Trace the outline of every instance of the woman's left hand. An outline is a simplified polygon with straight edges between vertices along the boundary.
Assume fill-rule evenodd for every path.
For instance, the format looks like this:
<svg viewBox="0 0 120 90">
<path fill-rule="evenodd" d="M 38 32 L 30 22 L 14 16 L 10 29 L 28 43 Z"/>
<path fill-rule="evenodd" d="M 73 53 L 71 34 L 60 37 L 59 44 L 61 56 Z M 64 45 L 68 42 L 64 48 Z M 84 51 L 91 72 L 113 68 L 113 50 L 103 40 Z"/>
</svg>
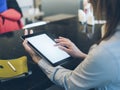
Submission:
<svg viewBox="0 0 120 90">
<path fill-rule="evenodd" d="M 36 54 L 33 50 L 34 49 L 31 49 L 27 42 L 27 40 L 24 40 L 23 45 L 25 49 L 30 55 L 35 63 L 38 63 L 40 61 L 41 57 Z M 27 35 L 28 35 L 28 30 L 25 30 L 24 34 Z M 34 32 L 31 30 L 30 33 L 31 34 Z"/>
</svg>

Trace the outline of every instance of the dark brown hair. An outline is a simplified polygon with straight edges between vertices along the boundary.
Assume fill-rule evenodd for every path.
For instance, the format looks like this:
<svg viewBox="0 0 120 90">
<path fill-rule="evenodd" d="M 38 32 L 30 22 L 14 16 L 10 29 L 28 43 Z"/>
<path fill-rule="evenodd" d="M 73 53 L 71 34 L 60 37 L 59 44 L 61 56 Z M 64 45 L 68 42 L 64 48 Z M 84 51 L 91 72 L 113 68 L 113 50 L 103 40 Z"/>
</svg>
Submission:
<svg viewBox="0 0 120 90">
<path fill-rule="evenodd" d="M 102 39 L 102 40 L 112 36 L 116 31 L 116 28 L 120 21 L 120 0 L 89 0 L 89 1 L 93 6 L 95 16 L 96 14 L 97 19 L 102 19 L 104 16 L 104 18 L 106 21 L 106 27 L 105 28 L 106 32 L 103 38 Z"/>
</svg>

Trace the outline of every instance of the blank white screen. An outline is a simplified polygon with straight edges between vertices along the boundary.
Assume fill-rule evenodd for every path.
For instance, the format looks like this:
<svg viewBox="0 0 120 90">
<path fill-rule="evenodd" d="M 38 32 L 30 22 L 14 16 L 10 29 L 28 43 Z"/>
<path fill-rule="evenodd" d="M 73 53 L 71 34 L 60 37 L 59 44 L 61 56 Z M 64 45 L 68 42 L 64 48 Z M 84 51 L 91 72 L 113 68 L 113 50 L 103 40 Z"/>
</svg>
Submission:
<svg viewBox="0 0 120 90">
<path fill-rule="evenodd" d="M 56 46 L 55 45 L 54 47 L 55 43 L 47 34 L 42 34 L 40 35 L 39 35 L 27 38 L 28 41 L 35 47 L 36 47 L 36 49 L 42 53 L 46 58 L 47 56 L 47 59 L 51 61 L 53 63 L 55 63 L 62 60 L 67 58 L 71 56 L 64 51 L 60 49 Z"/>
</svg>

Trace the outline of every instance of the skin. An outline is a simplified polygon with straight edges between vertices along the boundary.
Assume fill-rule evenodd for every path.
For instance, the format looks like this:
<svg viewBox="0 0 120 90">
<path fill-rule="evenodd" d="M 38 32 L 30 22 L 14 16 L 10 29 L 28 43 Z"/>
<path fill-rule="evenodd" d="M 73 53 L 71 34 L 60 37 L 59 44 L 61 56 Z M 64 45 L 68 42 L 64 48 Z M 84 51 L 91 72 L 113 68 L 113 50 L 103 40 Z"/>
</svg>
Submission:
<svg viewBox="0 0 120 90">
<path fill-rule="evenodd" d="M 25 49 L 30 55 L 35 63 L 36 63 L 40 62 L 38 61 L 41 60 L 41 57 L 40 57 L 31 49 L 27 43 L 27 40 L 24 40 L 23 45 Z M 27 35 L 29 34 L 28 31 L 29 30 L 25 30 L 24 34 Z M 30 30 L 30 34 L 32 34 L 33 32 L 34 31 Z"/>
<path fill-rule="evenodd" d="M 54 40 L 57 42 L 56 46 L 58 46 L 58 47 L 66 52 L 72 56 L 78 58 L 85 58 L 87 55 L 78 49 L 78 47 L 72 42 L 68 39 L 63 37 L 59 37 L 59 38 Z"/>
<path fill-rule="evenodd" d="M 78 58 L 86 58 L 87 54 L 84 53 L 80 50 L 78 48 L 75 44 L 68 39 L 63 37 L 60 37 L 57 39 L 54 40 L 58 43 L 54 46 L 58 46 L 58 47 L 66 52 L 72 56 Z M 36 54 L 29 46 L 27 43 L 27 40 L 24 40 L 23 45 L 25 49 L 30 55 L 35 63 L 38 63 L 41 59 L 41 57 Z M 25 30 L 24 34 L 27 35 L 29 34 L 28 30 Z M 30 34 L 34 33 L 32 32 L 34 31 L 30 30 Z"/>
</svg>

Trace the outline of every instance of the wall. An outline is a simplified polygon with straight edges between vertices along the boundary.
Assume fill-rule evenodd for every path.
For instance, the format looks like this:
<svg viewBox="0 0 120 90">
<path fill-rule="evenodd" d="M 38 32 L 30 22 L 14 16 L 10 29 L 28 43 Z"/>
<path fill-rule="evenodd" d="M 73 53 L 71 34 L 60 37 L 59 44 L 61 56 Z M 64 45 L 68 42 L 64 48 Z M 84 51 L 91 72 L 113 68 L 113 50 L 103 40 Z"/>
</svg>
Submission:
<svg viewBox="0 0 120 90">
<path fill-rule="evenodd" d="M 34 3 L 33 4 L 33 0 L 17 0 L 17 1 L 19 4 L 21 8 L 33 7 Z"/>
<path fill-rule="evenodd" d="M 29 18 L 29 13 L 30 11 L 29 10 L 34 7 L 34 0 L 17 0 L 18 3 L 22 11 L 23 15 L 22 21 L 24 25 L 26 23 L 25 20 L 27 18 Z"/>
<path fill-rule="evenodd" d="M 78 13 L 78 9 L 83 7 L 81 5 L 81 1 L 84 1 L 82 0 L 41 0 L 42 10 L 45 14 L 45 16 L 53 15 L 56 14 L 61 13 L 76 14 Z"/>
</svg>

